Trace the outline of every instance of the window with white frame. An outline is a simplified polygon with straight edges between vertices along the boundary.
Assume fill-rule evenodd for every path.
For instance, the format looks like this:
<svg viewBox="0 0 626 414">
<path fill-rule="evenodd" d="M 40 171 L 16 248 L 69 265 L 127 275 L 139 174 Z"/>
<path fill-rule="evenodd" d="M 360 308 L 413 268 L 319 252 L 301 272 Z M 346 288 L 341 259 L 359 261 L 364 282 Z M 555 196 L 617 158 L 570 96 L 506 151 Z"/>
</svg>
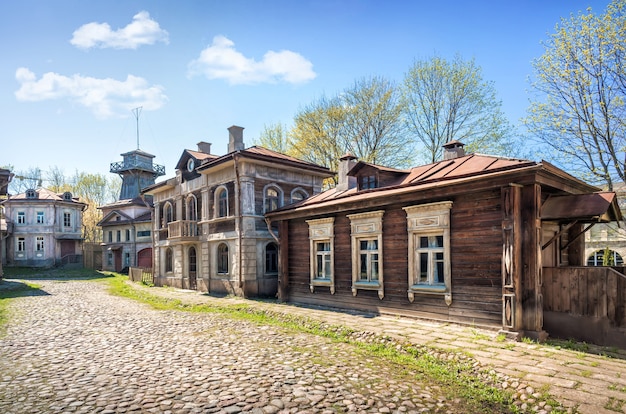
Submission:
<svg viewBox="0 0 626 414">
<path fill-rule="evenodd" d="M 64 212 L 63 215 L 63 221 L 64 227 L 68 228 L 71 227 L 71 213 L 69 212 Z"/>
<path fill-rule="evenodd" d="M 353 295 L 356 295 L 359 289 L 368 290 L 376 290 L 380 299 L 384 298 L 383 267 L 383 263 L 379 260 L 382 256 L 382 219 L 384 212 L 384 210 L 348 215 L 351 222 L 352 278 L 352 289 Z"/>
<path fill-rule="evenodd" d="M 309 227 L 310 253 L 310 289 L 313 294 L 316 286 L 329 286 L 331 295 L 335 293 L 334 276 L 334 217 L 329 218 L 315 219 L 306 221 Z"/>
<path fill-rule="evenodd" d="M 17 212 L 17 224 L 24 224 L 26 223 L 25 216 L 25 212 L 21 211 L 19 212 Z"/>
<path fill-rule="evenodd" d="M 451 293 L 450 231 L 450 213 L 452 202 L 447 201 L 403 208 L 407 215 L 407 225 L 409 236 L 408 261 L 409 272 L 408 289 L 409 300 L 413 302 L 417 293 L 442 295 L 449 306 L 452 300 Z"/>
<path fill-rule="evenodd" d="M 44 237 L 42 236 L 37 236 L 36 239 L 36 251 L 39 252 L 43 252 L 44 250 Z"/>
<path fill-rule="evenodd" d="M 16 251 L 19 252 L 25 252 L 26 249 L 25 244 L 25 238 L 23 237 L 19 237 L 17 238 Z"/>
<path fill-rule="evenodd" d="M 130 266 L 130 254 L 129 252 L 125 252 L 124 261 L 124 265 L 127 266 L 125 267 Z"/>
<path fill-rule="evenodd" d="M 126 229 L 125 232 L 125 241 L 131 241 L 131 233 L 130 229 Z"/>
<path fill-rule="evenodd" d="M 187 204 L 187 220 L 193 221 L 197 221 L 198 214 L 197 213 L 197 200 L 196 198 L 193 194 L 188 196 L 186 206 Z"/>
<path fill-rule="evenodd" d="M 113 242 L 113 233 L 112 231 L 108 231 L 108 242 L 111 243 Z"/>
<path fill-rule="evenodd" d="M 107 255 L 107 264 L 108 266 L 112 266 L 113 264 L 113 254 L 112 252 L 108 252 Z"/>
<path fill-rule="evenodd" d="M 116 233 L 116 240 L 117 242 L 121 242 L 121 230 L 117 230 Z"/>
<path fill-rule="evenodd" d="M 42 211 L 38 211 L 36 214 L 36 223 L 39 224 L 44 224 L 44 212 Z"/>
</svg>

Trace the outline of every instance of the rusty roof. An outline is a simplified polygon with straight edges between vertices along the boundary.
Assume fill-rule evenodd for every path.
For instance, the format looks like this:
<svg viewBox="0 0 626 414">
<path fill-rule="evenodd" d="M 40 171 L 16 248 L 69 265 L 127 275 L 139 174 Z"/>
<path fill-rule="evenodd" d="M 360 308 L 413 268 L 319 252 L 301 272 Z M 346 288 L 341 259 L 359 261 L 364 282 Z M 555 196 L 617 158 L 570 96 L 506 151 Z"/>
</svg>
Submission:
<svg viewBox="0 0 626 414">
<path fill-rule="evenodd" d="M 417 191 L 422 191 L 443 185 L 457 184 L 483 177 L 488 177 L 492 175 L 500 175 L 507 172 L 541 168 L 565 176 L 573 181 L 583 182 L 546 162 L 539 163 L 534 161 L 478 154 L 469 154 L 460 157 L 411 168 L 402 176 L 391 184 L 384 187 L 360 191 L 356 188 L 342 191 L 333 188 L 294 204 L 280 208 L 268 214 L 269 216 L 278 215 L 282 212 L 297 211 L 313 212 L 317 207 L 339 205 L 345 203 L 365 202 L 370 200 L 384 198 L 389 199 L 394 196 Z"/>
</svg>

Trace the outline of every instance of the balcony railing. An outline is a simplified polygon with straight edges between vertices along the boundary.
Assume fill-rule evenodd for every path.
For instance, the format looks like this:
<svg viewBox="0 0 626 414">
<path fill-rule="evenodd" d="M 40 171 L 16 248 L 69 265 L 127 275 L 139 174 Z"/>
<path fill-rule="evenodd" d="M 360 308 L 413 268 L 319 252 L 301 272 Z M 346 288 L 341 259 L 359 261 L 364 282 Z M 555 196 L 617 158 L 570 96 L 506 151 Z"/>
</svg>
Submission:
<svg viewBox="0 0 626 414">
<path fill-rule="evenodd" d="M 168 223 L 168 239 L 175 239 L 196 240 L 199 235 L 199 229 L 197 221 L 182 220 Z"/>
</svg>

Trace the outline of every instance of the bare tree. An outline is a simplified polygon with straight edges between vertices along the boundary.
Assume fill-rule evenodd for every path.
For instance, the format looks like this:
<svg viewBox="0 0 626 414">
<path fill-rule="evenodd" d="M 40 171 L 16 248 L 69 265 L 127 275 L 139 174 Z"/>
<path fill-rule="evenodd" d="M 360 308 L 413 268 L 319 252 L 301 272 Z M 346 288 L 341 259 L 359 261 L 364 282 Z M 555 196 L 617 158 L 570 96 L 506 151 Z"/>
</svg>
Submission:
<svg viewBox="0 0 626 414">
<path fill-rule="evenodd" d="M 508 156 L 514 148 L 511 144 L 511 127 L 503 114 L 493 83 L 483 81 L 481 68 L 475 64 L 474 60 L 464 61 L 458 54 L 452 61 L 436 56 L 428 60 L 416 61 L 405 76 L 403 93 L 405 119 L 409 131 L 423 147 L 425 151 L 425 161 L 434 162 L 441 158 L 442 147 L 445 143 L 455 140 L 462 141 L 470 151 L 489 152 Z"/>
</svg>

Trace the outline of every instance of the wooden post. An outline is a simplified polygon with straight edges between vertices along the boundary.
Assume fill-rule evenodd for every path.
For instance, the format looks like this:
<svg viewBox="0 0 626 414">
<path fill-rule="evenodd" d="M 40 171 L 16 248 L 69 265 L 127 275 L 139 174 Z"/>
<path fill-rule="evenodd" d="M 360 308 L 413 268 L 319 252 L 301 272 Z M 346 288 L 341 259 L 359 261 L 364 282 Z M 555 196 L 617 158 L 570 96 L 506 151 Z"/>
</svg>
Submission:
<svg viewBox="0 0 626 414">
<path fill-rule="evenodd" d="M 523 270 L 521 276 L 521 289 L 522 323 L 523 335 L 539 341 L 547 339 L 547 334 L 543 329 L 543 306 L 542 283 L 542 262 L 541 239 L 542 234 L 540 213 L 541 205 L 541 188 L 539 184 L 533 184 L 523 187 L 522 192 L 522 211 L 523 233 L 522 252 Z"/>
<path fill-rule="evenodd" d="M 288 285 L 289 281 L 288 274 L 289 252 L 288 233 L 289 228 L 287 219 L 279 222 L 279 233 L 280 239 L 278 255 L 279 255 L 278 268 L 278 287 L 277 296 L 279 301 L 284 302 L 288 301 Z"/>
<path fill-rule="evenodd" d="M 502 264 L 502 332 L 516 338 L 522 328 L 521 278 L 522 268 L 522 227 L 521 204 L 521 185 L 512 184 L 507 187 L 503 187 L 501 192 L 502 206 L 502 227 L 503 241 Z"/>
</svg>

